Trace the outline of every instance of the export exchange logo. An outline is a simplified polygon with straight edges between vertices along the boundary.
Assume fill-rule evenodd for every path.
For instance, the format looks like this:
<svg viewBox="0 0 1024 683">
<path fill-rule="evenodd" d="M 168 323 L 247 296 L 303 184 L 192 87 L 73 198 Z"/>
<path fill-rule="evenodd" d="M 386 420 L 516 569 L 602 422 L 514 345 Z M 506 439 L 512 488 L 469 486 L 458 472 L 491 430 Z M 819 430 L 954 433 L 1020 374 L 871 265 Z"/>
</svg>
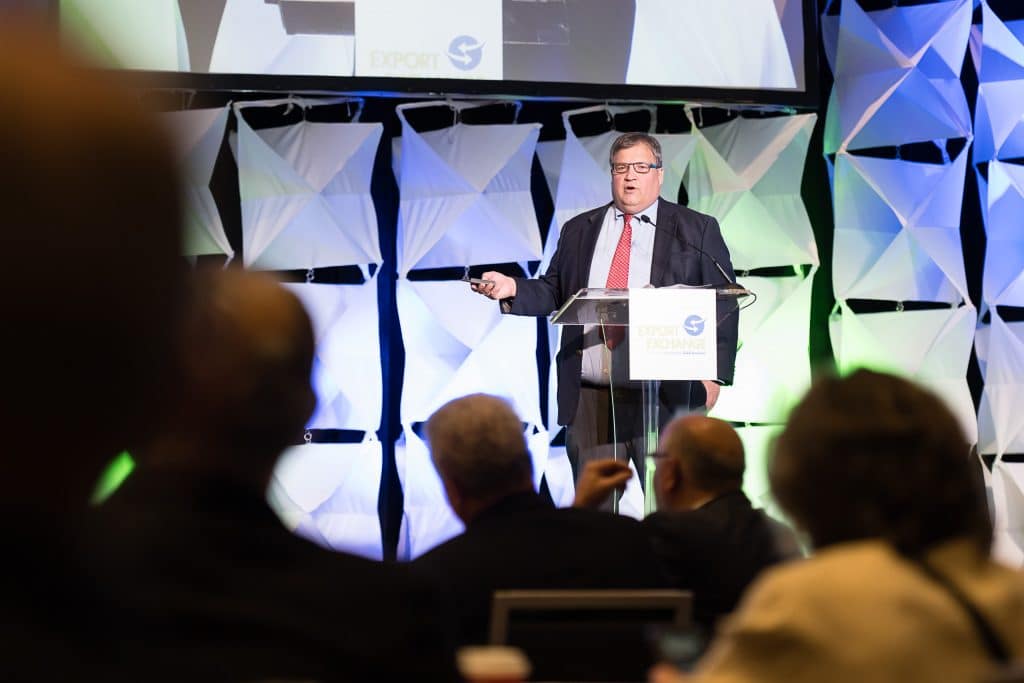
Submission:
<svg viewBox="0 0 1024 683">
<path fill-rule="evenodd" d="M 701 316 L 694 314 L 687 317 L 684 321 L 683 328 L 686 333 L 691 336 L 698 336 L 704 331 L 705 321 Z"/>
<path fill-rule="evenodd" d="M 447 55 L 453 66 L 461 70 L 469 71 L 475 68 L 480 64 L 482 57 L 482 51 L 484 44 L 477 41 L 477 39 L 467 35 L 459 35 L 452 40 L 448 48 Z"/>
</svg>

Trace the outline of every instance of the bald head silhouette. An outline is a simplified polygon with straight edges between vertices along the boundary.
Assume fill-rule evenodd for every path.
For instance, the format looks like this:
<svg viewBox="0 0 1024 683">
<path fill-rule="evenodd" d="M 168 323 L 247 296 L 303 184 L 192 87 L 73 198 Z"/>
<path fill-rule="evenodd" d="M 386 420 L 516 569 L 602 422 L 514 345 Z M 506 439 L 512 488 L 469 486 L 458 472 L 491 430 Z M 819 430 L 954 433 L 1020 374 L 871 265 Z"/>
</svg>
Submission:
<svg viewBox="0 0 1024 683">
<path fill-rule="evenodd" d="M 673 420 L 663 431 L 655 481 L 655 486 L 659 509 L 691 509 L 721 494 L 741 489 L 745 468 L 745 457 L 743 445 L 736 431 L 727 423 L 719 419 L 700 415 L 688 415 Z"/>
</svg>

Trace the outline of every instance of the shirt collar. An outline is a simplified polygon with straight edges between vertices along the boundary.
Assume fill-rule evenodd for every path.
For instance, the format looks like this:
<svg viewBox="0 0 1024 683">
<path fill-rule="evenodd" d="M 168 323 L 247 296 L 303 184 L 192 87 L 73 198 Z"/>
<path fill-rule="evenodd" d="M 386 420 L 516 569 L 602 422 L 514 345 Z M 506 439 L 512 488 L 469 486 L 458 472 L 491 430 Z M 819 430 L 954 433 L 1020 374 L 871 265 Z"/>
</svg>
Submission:
<svg viewBox="0 0 1024 683">
<path fill-rule="evenodd" d="M 657 198 L 651 205 L 633 215 L 637 218 L 642 215 L 647 215 L 650 221 L 649 225 L 656 225 L 657 213 L 659 202 Z M 621 220 L 623 216 L 623 212 L 621 211 L 614 204 L 612 205 L 615 220 Z M 632 225 L 643 224 L 643 220 L 636 220 Z"/>
</svg>

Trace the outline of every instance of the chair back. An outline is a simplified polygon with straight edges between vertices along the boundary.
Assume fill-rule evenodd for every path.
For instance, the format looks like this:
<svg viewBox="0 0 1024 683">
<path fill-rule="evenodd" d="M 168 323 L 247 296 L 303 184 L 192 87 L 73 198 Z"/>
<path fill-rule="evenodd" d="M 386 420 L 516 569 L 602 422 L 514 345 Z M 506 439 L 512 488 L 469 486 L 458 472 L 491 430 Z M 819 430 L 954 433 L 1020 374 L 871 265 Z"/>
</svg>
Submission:
<svg viewBox="0 0 1024 683">
<path fill-rule="evenodd" d="M 495 592 L 492 604 L 490 635 L 491 644 L 516 646 L 525 652 L 532 666 L 534 680 L 609 681 L 643 681 L 647 670 L 656 661 L 653 635 L 666 628 L 681 629 L 691 626 L 692 592 L 673 590 L 632 590 L 618 589 L 586 590 L 556 589 L 552 590 L 505 590 Z"/>
</svg>

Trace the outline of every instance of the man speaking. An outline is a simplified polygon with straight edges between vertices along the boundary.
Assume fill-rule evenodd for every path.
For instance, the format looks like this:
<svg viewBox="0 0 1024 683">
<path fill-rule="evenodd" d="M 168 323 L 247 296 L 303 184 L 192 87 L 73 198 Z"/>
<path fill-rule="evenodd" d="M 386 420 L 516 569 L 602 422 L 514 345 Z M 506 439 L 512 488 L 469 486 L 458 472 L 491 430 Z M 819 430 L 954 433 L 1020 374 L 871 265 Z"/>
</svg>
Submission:
<svg viewBox="0 0 1024 683">
<path fill-rule="evenodd" d="M 677 284 L 718 286 L 735 281 L 729 254 L 715 218 L 659 198 L 664 176 L 660 142 L 644 133 L 626 133 L 614 140 L 610 152 L 612 202 L 571 218 L 562 228 L 555 254 L 546 273 L 538 279 L 511 277 L 493 271 L 482 274 L 483 284 L 473 284 L 474 290 L 500 302 L 503 313 L 546 317 L 583 288 L 622 288 L 661 287 Z M 591 459 L 612 456 L 612 443 L 624 444 L 639 473 L 643 472 L 642 402 L 640 382 L 629 382 L 628 339 L 623 327 L 601 329 L 595 326 L 565 326 L 556 360 L 558 383 L 558 424 L 567 425 L 566 451 L 576 474 Z M 717 379 L 695 382 L 663 381 L 660 391 L 660 422 L 663 426 L 679 410 L 711 409 L 717 400 L 721 384 L 732 383 L 739 321 L 734 300 L 719 304 Z"/>
</svg>

